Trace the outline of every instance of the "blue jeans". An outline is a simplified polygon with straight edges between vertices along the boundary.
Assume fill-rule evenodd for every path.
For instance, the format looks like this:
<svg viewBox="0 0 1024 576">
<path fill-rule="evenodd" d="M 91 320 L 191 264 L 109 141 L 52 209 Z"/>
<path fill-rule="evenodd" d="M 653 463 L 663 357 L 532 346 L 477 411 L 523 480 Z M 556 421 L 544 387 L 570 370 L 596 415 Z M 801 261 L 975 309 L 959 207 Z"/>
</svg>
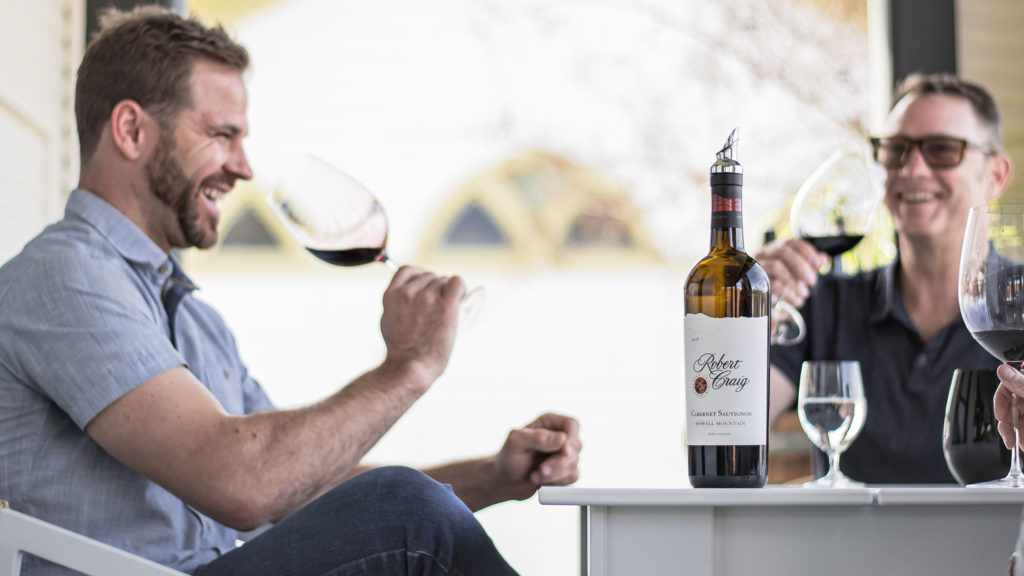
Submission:
<svg viewBox="0 0 1024 576">
<path fill-rule="evenodd" d="M 454 494 L 449 486 L 440 484 L 419 471 L 402 467 L 382 467 L 365 472 L 338 486 L 239 548 L 196 570 L 195 576 L 272 576 L 427 575 L 497 576 L 517 574 L 504 560 L 472 513 Z"/>
</svg>

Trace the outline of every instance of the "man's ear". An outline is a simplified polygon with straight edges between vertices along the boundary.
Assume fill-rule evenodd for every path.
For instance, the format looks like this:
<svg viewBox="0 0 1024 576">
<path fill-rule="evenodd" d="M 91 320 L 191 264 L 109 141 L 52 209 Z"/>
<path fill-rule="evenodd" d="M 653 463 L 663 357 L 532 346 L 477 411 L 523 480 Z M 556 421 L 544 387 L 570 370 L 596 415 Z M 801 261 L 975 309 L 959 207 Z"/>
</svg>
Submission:
<svg viewBox="0 0 1024 576">
<path fill-rule="evenodd" d="M 1005 191 L 1012 177 L 1014 170 L 1014 165 L 1010 156 L 1004 153 L 998 153 L 989 158 L 989 175 L 991 179 L 991 185 L 987 195 L 989 200 L 997 198 Z"/>
<path fill-rule="evenodd" d="M 156 125 L 152 118 L 145 112 L 139 104 L 131 100 L 124 100 L 117 103 L 113 109 L 110 118 L 111 133 L 114 144 L 123 156 L 130 160 L 136 160 L 142 155 L 143 147 L 147 141 Z"/>
</svg>

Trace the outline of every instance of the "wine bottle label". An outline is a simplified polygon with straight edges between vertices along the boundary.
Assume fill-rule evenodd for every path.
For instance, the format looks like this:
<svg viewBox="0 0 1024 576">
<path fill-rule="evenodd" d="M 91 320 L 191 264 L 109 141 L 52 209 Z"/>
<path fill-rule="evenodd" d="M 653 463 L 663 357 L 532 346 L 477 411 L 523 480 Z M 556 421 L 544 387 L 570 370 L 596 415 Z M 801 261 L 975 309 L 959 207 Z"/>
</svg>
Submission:
<svg viewBox="0 0 1024 576">
<path fill-rule="evenodd" d="M 767 440 L 768 318 L 712 318 L 702 314 L 686 314 L 684 321 L 685 342 L 686 412 L 686 444 L 691 445 L 765 445 Z"/>
</svg>

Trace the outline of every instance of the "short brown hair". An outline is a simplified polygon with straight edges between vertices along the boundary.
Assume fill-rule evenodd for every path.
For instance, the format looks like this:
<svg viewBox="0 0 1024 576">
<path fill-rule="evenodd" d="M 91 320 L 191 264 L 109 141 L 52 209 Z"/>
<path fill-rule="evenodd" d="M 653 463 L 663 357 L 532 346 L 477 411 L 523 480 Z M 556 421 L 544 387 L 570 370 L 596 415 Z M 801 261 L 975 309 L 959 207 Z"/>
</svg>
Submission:
<svg viewBox="0 0 1024 576">
<path fill-rule="evenodd" d="M 125 100 L 133 100 L 165 126 L 184 108 L 192 105 L 189 82 L 195 58 L 206 58 L 243 72 L 249 66 L 249 55 L 245 48 L 231 39 L 221 26 L 208 27 L 194 18 L 185 18 L 168 9 L 156 6 L 144 6 L 125 13 L 112 8 L 100 15 L 100 29 L 87 46 L 78 74 L 75 97 L 75 105 L 82 162 L 88 161 L 98 144 L 102 130 L 116 104 Z"/>
<path fill-rule="evenodd" d="M 965 99 L 971 106 L 977 117 L 988 131 L 990 136 L 989 145 L 995 150 L 1001 150 L 1003 131 L 1000 113 L 993 97 L 986 89 L 977 84 L 967 81 L 956 75 L 948 73 L 934 73 L 930 74 L 914 73 L 906 77 L 896 89 L 892 103 L 893 109 L 900 100 L 909 95 L 927 95 L 932 94 L 956 96 Z"/>
</svg>

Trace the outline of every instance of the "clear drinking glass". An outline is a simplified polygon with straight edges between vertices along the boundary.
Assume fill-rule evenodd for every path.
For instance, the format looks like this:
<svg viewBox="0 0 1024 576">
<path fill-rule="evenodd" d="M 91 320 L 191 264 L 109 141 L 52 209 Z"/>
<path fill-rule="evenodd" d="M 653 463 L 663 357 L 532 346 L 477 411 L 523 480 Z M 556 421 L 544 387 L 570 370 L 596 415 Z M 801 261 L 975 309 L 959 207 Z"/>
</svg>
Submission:
<svg viewBox="0 0 1024 576">
<path fill-rule="evenodd" d="M 1010 205 L 975 206 L 969 213 L 960 264 L 958 288 L 961 313 L 967 328 L 982 347 L 999 360 L 1014 365 L 1019 371 L 1024 365 L 1024 205 Z M 1018 399 L 1014 395 L 1012 408 L 1015 449 L 1011 450 L 1010 470 L 1003 479 L 984 484 L 1013 487 L 1024 487 L 1018 450 L 1019 438 L 1016 405 Z"/>
<path fill-rule="evenodd" d="M 312 254 L 325 262 L 340 266 L 354 266 L 375 262 L 380 262 L 397 271 L 398 267 L 387 255 L 388 223 L 384 210 L 372 192 L 353 177 L 316 156 L 305 154 L 288 164 L 267 199 L 272 210 L 292 236 Z M 481 303 L 484 293 L 483 287 L 475 287 L 463 296 L 459 309 L 459 324 L 463 324 Z"/>
<path fill-rule="evenodd" d="M 859 361 L 805 361 L 802 366 L 798 394 L 798 416 L 804 431 L 812 442 L 828 456 L 829 469 L 826 475 L 803 486 L 812 487 L 855 487 L 864 485 L 845 476 L 840 469 L 840 456 L 855 440 L 863 428 L 867 412 L 867 404 L 865 400 Z"/>
</svg>

